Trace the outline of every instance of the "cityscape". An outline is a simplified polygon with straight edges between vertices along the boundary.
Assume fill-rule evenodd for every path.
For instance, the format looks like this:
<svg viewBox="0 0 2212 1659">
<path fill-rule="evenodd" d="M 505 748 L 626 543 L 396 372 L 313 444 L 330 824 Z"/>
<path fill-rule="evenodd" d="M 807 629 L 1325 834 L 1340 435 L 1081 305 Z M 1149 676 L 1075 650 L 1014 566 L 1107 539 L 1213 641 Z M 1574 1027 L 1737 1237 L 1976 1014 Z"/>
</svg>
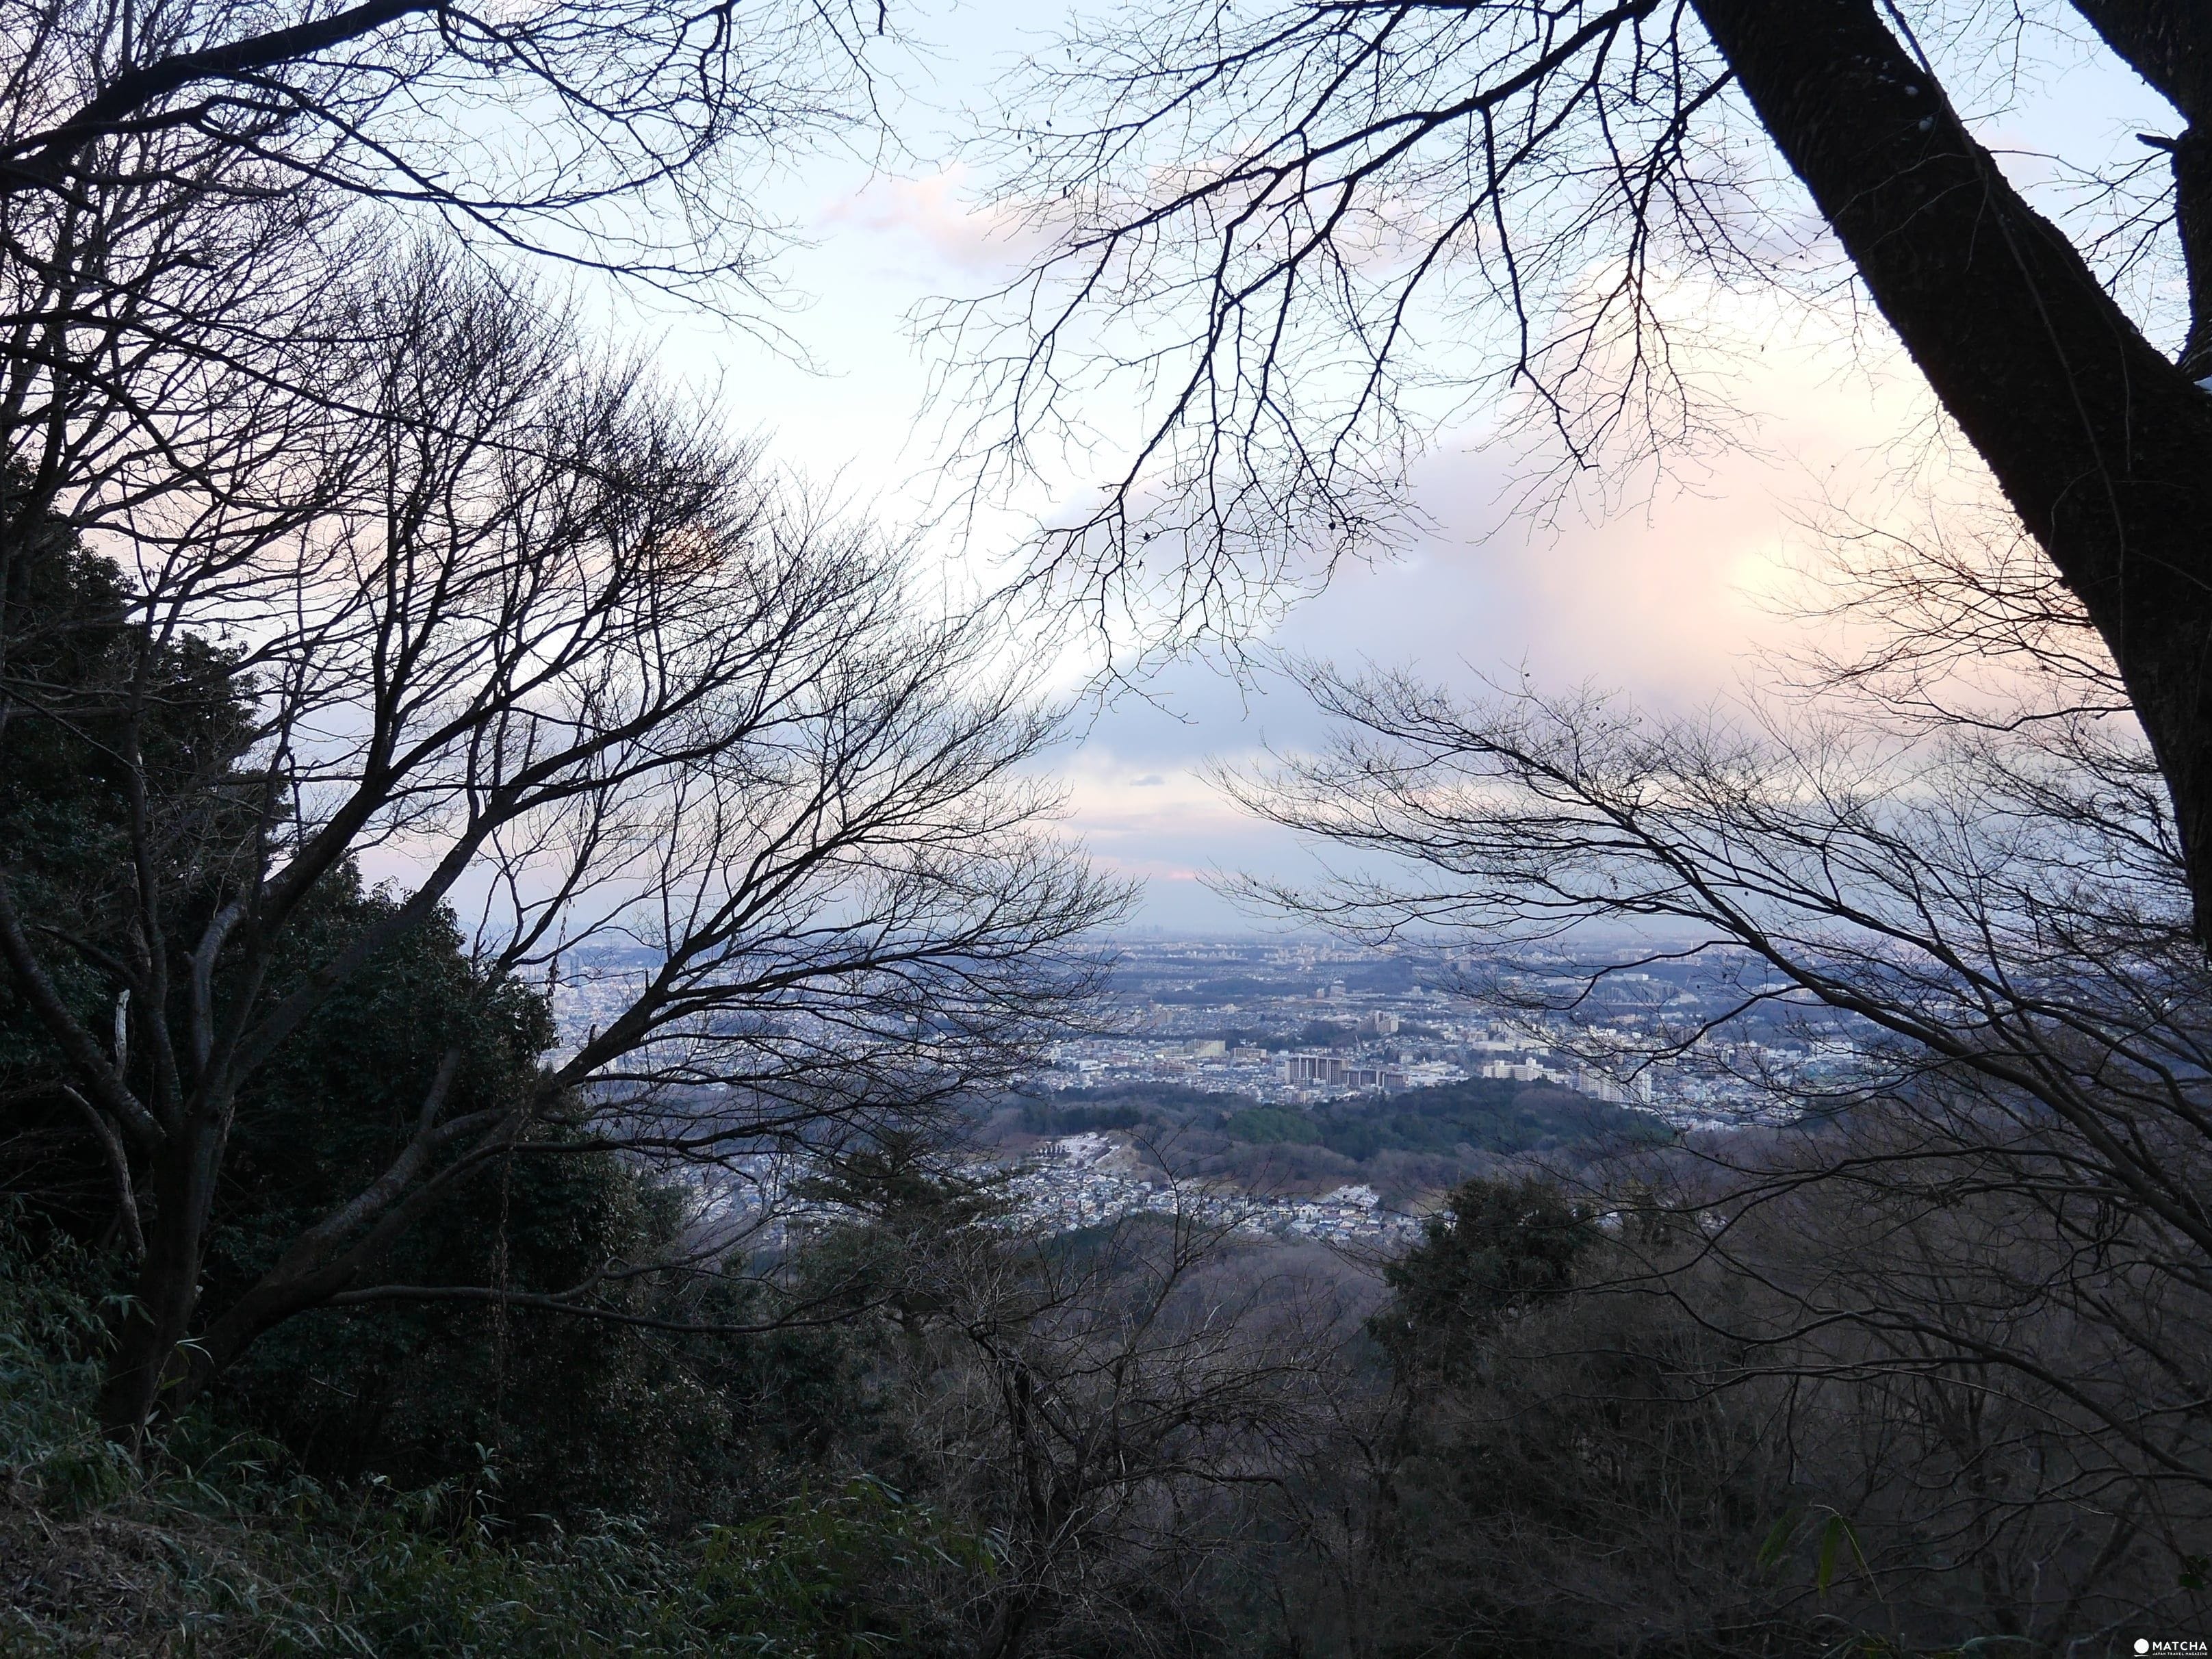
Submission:
<svg viewBox="0 0 2212 1659">
<path fill-rule="evenodd" d="M 1717 952 L 1617 968 L 1558 952 L 1539 959 L 1459 949 L 1369 951 L 1331 940 L 1140 936 L 1114 940 L 1112 975 L 1094 1027 L 1057 1042 L 1024 1094 L 1066 1107 L 1160 1096 L 1309 1115 L 1340 1103 L 1490 1081 L 1530 1085 L 1641 1114 L 1657 1129 L 1683 1132 L 1791 1121 L 1807 1099 L 1849 1082 L 1863 1063 L 1860 1043 L 1831 1016 L 1815 1019 L 1779 999 L 1742 953 Z M 1133 1126 L 1087 1127 L 1064 1133 L 999 1117 L 983 1146 L 950 1166 L 963 1177 L 992 1182 L 1018 1222 L 1049 1233 L 1097 1226 L 1132 1215 L 1173 1213 L 1237 1234 L 1385 1250 L 1415 1242 L 1434 1193 L 1389 1200 L 1370 1182 L 1351 1178 L 1322 1187 L 1246 1177 L 1176 1178 Z M 643 970 L 635 951 L 568 962 L 554 991 L 556 1025 L 566 1045 L 617 1014 Z M 818 1224 L 837 1206 L 792 1196 L 799 1176 L 763 1158 L 720 1206 L 772 1231 Z"/>
<path fill-rule="evenodd" d="M 1860 1043 L 1835 1019 L 1766 1000 L 1775 989 L 1741 951 L 1706 951 L 1693 958 L 1617 969 L 1559 953 L 1540 961 L 1456 950 L 1374 951 L 1320 942 L 1142 938 L 1118 941 L 1108 1029 L 1060 1043 L 1042 1085 L 1054 1090 L 1167 1083 L 1300 1107 L 1364 1092 L 1390 1093 L 1479 1078 L 1550 1083 L 1595 1099 L 1644 1108 L 1677 1128 L 1783 1121 L 1795 1115 L 1790 1089 L 1815 1090 L 1847 1077 L 1860 1059 Z"/>
</svg>

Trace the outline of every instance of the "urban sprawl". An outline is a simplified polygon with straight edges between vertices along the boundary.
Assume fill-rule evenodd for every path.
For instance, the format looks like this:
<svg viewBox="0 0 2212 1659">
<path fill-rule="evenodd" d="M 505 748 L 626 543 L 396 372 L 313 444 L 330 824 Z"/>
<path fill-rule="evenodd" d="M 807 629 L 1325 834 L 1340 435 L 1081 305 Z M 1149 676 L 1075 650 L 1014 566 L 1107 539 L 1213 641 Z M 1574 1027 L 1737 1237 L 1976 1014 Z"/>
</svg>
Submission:
<svg viewBox="0 0 2212 1659">
<path fill-rule="evenodd" d="M 1564 952 L 1534 961 L 1460 951 L 1371 951 L 1317 941 L 1141 938 L 1121 940 L 1099 1027 L 1056 1043 L 1034 1087 L 1048 1099 L 1080 1102 L 1159 1088 L 1191 1091 L 1298 1111 L 1358 1095 L 1390 1095 L 1486 1078 L 1543 1085 L 1652 1114 L 1676 1128 L 1787 1121 L 1804 1096 L 1846 1083 L 1861 1059 L 1850 1032 L 1776 999 L 1747 959 L 1717 952 L 1596 970 Z M 1123 1136 L 1088 1132 L 1044 1138 L 976 1169 L 992 1174 L 1022 1218 L 1056 1231 L 1089 1226 L 1133 1213 L 1175 1212 L 1248 1232 L 1367 1245 L 1404 1242 L 1419 1233 L 1419 1218 L 1390 1210 L 1364 1184 L 1296 1198 L 1176 1183 L 1148 1169 Z M 617 1011 L 636 963 L 610 962 L 572 969 L 556 990 L 556 1014 L 565 1033 L 578 1034 Z"/>
</svg>

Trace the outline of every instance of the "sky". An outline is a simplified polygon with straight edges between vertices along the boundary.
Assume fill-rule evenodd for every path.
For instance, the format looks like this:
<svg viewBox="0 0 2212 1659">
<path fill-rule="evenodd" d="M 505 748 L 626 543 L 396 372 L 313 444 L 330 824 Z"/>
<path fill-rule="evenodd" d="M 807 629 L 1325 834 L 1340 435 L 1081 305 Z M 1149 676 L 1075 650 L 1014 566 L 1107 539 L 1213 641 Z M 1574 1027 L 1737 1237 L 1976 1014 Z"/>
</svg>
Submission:
<svg viewBox="0 0 2212 1659">
<path fill-rule="evenodd" d="M 1880 336 L 1839 318 L 1743 317 L 1737 331 L 1755 343 L 1736 369 L 1745 437 L 1680 478 L 1602 513 L 1566 513 L 1553 525 L 1514 518 L 1516 470 L 1473 429 L 1443 434 L 1417 468 L 1412 495 L 1427 528 L 1398 558 L 1340 573 L 1324 598 L 1292 611 L 1267 642 L 1293 652 L 1401 665 L 1455 684 L 1524 675 L 1549 686 L 1597 685 L 1660 713 L 1687 712 L 1738 697 L 1769 655 L 1807 642 L 1785 603 L 1807 548 L 1806 515 L 1825 499 L 1864 503 L 1892 478 L 1900 434 L 1926 428 L 1929 404 L 1916 376 Z M 978 183 L 953 154 L 970 109 L 986 107 L 1016 54 L 1040 45 L 1055 15 L 1012 0 L 981 0 L 912 15 L 926 56 L 896 76 L 908 88 L 889 111 L 908 153 L 881 161 L 831 155 L 798 167 L 775 184 L 774 204 L 803 237 L 778 272 L 797 304 L 778 320 L 808 361 L 681 319 L 656 320 L 662 355 L 680 374 L 713 386 L 734 422 L 759 434 L 778 462 L 860 509 L 901 524 L 928 500 L 939 464 L 923 409 L 930 360 L 911 326 L 915 307 L 936 296 L 974 294 L 1017 269 L 1023 250 L 976 202 Z M 1308 849 L 1243 816 L 1206 782 L 1205 769 L 1314 741 L 1322 727 L 1295 686 L 1194 660 L 1174 665 L 1089 719 L 1049 762 L 1067 793 L 1067 825 L 1103 866 L 1143 884 L 1138 924 L 1171 932 L 1265 932 L 1279 923 L 1234 910 L 1207 887 L 1209 876 L 1239 870 L 1291 876 L 1318 868 Z M 2017 178 L 2052 151 L 2102 160 L 2162 113 L 2124 74 L 2092 58 L 2061 64 L 1981 129 L 2019 154 Z M 1018 541 L 1021 522 L 1007 518 L 963 552 L 985 562 Z"/>
</svg>

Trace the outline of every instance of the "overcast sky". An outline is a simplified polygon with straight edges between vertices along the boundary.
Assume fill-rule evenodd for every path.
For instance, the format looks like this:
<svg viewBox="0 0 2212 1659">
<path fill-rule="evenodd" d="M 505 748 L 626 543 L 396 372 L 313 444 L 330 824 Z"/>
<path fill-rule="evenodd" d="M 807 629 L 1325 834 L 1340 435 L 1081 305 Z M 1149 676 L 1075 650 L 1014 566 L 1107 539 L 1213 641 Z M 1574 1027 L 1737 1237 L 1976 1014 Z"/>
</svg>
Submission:
<svg viewBox="0 0 2212 1659">
<path fill-rule="evenodd" d="M 1444 438 L 1419 466 L 1415 498 L 1433 527 L 1400 560 L 1341 574 L 1325 599 L 1293 612 L 1275 641 L 1296 650 L 1414 665 L 1440 680 L 1528 674 L 1550 685 L 1595 683 L 1660 708 L 1685 709 L 1733 696 L 1763 651 L 1790 644 L 1793 627 L 1779 609 L 1807 509 L 1826 493 L 1863 502 L 1881 490 L 1900 434 L 1926 426 L 1925 393 L 1879 337 L 1797 317 L 1739 364 L 1747 446 L 1717 456 L 1701 475 L 1600 519 L 1570 512 L 1555 528 L 1516 522 L 1507 510 L 1513 469 L 1469 433 Z M 777 459 L 896 522 L 914 514 L 935 471 L 927 428 L 917 428 L 927 363 L 907 323 L 914 307 L 933 296 L 974 293 L 1013 269 L 1021 253 L 975 204 L 975 179 L 948 157 L 968 106 L 986 106 L 1007 64 L 1054 17 L 1038 6 L 990 1 L 911 14 L 931 51 L 894 116 L 914 155 L 882 168 L 845 159 L 810 165 L 779 187 L 781 209 L 811 241 L 781 267 L 786 283 L 805 303 L 781 320 L 813 362 L 805 368 L 747 341 L 665 323 L 664 349 L 678 371 L 714 381 L 736 420 L 759 431 Z M 1195 663 L 1171 668 L 1150 686 L 1151 701 L 1122 698 L 1060 757 L 1076 830 L 1102 862 L 1146 880 L 1145 923 L 1168 929 L 1222 931 L 1265 925 L 1230 910 L 1202 885 L 1210 869 L 1296 868 L 1304 855 L 1281 836 L 1248 823 L 1210 790 L 1194 769 L 1310 739 L 1318 726 L 1292 687 L 1242 684 Z M 2075 61 L 1982 129 L 2023 152 L 2060 150 L 2101 160 L 2162 115 L 2123 74 Z M 1763 319 L 1753 317 L 1739 331 L 1759 339 Z"/>
</svg>

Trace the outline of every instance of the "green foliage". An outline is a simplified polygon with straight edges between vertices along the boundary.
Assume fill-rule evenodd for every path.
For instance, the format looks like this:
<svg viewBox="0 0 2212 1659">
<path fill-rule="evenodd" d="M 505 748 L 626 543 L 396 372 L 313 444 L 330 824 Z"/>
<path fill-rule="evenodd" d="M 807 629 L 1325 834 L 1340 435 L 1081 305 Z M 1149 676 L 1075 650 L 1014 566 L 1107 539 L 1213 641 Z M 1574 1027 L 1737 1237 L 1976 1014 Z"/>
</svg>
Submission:
<svg viewBox="0 0 2212 1659">
<path fill-rule="evenodd" d="M 816 1173 L 799 1189 L 803 1196 L 846 1208 L 895 1233 L 920 1228 L 938 1231 L 965 1226 L 1003 1213 L 1006 1205 L 1001 1178 L 969 1173 L 948 1166 L 928 1133 L 911 1129 L 885 1128 L 822 1160 Z"/>
<path fill-rule="evenodd" d="M 1875 1580 L 1857 1531 L 1844 1515 L 1824 1505 L 1795 1507 L 1784 1512 L 1761 1541 L 1754 1563 L 1759 1570 L 1778 1572 L 1784 1568 L 1802 1536 L 1810 1547 L 1812 1583 L 1817 1595 L 1825 1598 L 1838 1583 L 1839 1571 L 1853 1570 L 1872 1586 Z M 1825 1514 L 1824 1522 L 1814 1517 Z"/>
<path fill-rule="evenodd" d="M 1501 1079 L 1473 1079 L 1389 1095 L 1359 1095 L 1330 1101 L 1307 1109 L 1247 1105 L 1224 1113 L 1217 1121 L 1223 1133 L 1249 1144 L 1315 1144 L 1358 1164 L 1392 1152 L 1450 1155 L 1468 1151 L 1498 1155 L 1547 1151 L 1588 1142 L 1649 1142 L 1668 1139 L 1669 1132 L 1647 1115 L 1559 1091 Z"/>
<path fill-rule="evenodd" d="M 1053 1101 L 1031 1098 L 1021 1102 L 1018 1121 L 1022 1129 L 1030 1133 L 1055 1135 L 1134 1128 L 1147 1121 L 1145 1107 L 1133 1103 L 1101 1105 L 1063 1104 Z"/>
<path fill-rule="evenodd" d="M 119 748 L 124 709 L 135 702 L 143 712 L 137 735 L 155 855 L 171 860 L 164 878 L 185 893 L 204 893 L 211 866 L 241 848 L 242 799 L 225 781 L 251 734 L 251 711 L 232 656 L 197 640 L 153 643 L 129 615 L 125 583 L 114 564 L 86 552 L 65 523 L 50 515 L 11 550 L 0 600 L 0 696 L 9 712 L 0 728 L 0 848 L 5 848 L 12 900 L 34 930 L 40 918 L 66 914 L 109 948 L 123 950 L 134 868 L 125 834 L 131 805 Z M 65 1099 L 45 1088 L 66 1074 L 59 1054 L 7 975 L 0 975 L 0 1189 L 31 1198 L 38 1219 L 88 1240 L 115 1223 L 114 1184 L 104 1155 Z M 88 961 L 64 956 L 50 964 L 61 999 L 94 1031 L 108 1029 L 117 987 Z M 14 517 L 16 474 L 0 465 L 0 516 Z"/>
<path fill-rule="evenodd" d="M 1313 1111 L 1319 1143 L 1346 1158 L 1362 1162 L 1381 1152 L 1449 1152 L 1462 1146 L 1498 1154 L 1547 1151 L 1580 1142 L 1664 1139 L 1669 1133 L 1648 1115 L 1553 1089 L 1535 1087 L 1506 1079 L 1480 1079 L 1385 1095 L 1354 1097 L 1328 1103 Z"/>
<path fill-rule="evenodd" d="M 1648 1114 L 1547 1087 L 1504 1079 L 1470 1079 L 1389 1095 L 1358 1095 L 1327 1102 L 1308 1109 L 1261 1105 L 1243 1096 L 1153 1084 L 1059 1093 L 1045 1100 L 1023 1102 L 1018 1121 L 1030 1133 L 1071 1133 L 1087 1130 L 1190 1125 L 1218 1130 L 1236 1140 L 1258 1145 L 1314 1144 L 1358 1164 L 1387 1152 L 1452 1155 L 1468 1151 L 1504 1156 L 1590 1143 L 1651 1144 L 1670 1139 L 1672 1132 Z"/>
<path fill-rule="evenodd" d="M 1493 1334 L 1505 1317 L 1571 1290 L 1578 1264 L 1603 1239 L 1594 1210 L 1540 1178 L 1468 1181 L 1451 1194 L 1441 1212 L 1426 1222 L 1423 1242 L 1385 1268 L 1384 1278 L 1395 1300 L 1370 1326 L 1401 1367 L 1418 1369 L 1463 1361 L 1471 1346 Z"/>
<path fill-rule="evenodd" d="M 104 1329 L 97 1310 L 97 1265 L 65 1238 L 55 1240 L 44 1263 L 33 1269 L 28 1240 L 13 1209 L 0 1212 L 0 1461 L 8 1471 L 10 1489 L 58 1513 L 70 1515 L 111 1501 L 126 1490 L 137 1474 L 129 1455 L 100 1435 L 89 1415 L 76 1407 L 95 1388 Z"/>
<path fill-rule="evenodd" d="M 1133 1110 L 1135 1122 L 1181 1123 L 1195 1115 L 1248 1103 L 1247 1097 L 1232 1092 L 1197 1089 L 1170 1083 L 1143 1082 L 1060 1091 L 1041 1104 L 1044 1113 L 1054 1114 Z M 1054 1115 L 1046 1121 L 1059 1122 L 1066 1121 Z"/>
<path fill-rule="evenodd" d="M 593 1321 L 517 1314 L 493 1304 L 392 1304 L 298 1316 L 262 1335 L 209 1395 L 216 1434 L 271 1434 L 318 1480 L 434 1486 L 495 1447 L 501 1476 L 489 1510 L 572 1524 L 596 1508 L 690 1518 L 763 1480 L 762 1465 L 813 1467 L 825 1447 L 814 1403 L 857 1408 L 852 1388 L 821 1386 L 852 1369 L 842 1356 L 708 1340 L 690 1341 Z M 165 878 L 189 907 L 221 861 L 247 845 L 234 763 L 251 729 L 247 693 L 227 657 L 186 641 L 155 648 L 131 623 L 125 580 L 59 525 L 8 562 L 6 672 L 15 712 L 0 734 L 0 830 L 9 841 L 11 890 L 31 913 L 122 916 L 125 794 L 105 734 L 135 671 L 154 705 L 147 731 L 156 811 L 177 821 L 176 844 L 199 863 Z M 373 1181 L 409 1140 L 443 1057 L 459 1055 L 446 1106 L 449 1118 L 510 1106 L 539 1089 L 538 1058 L 553 1040 L 546 998 L 524 988 L 486 986 L 452 915 L 439 913 L 392 939 L 336 990 L 238 1098 L 203 1273 L 202 1314 L 216 1317 L 275 1266 L 295 1237 Z M 545 1147 L 465 1177 L 367 1268 L 376 1282 L 557 1292 L 584 1281 L 610 1261 L 651 1260 L 684 1224 L 679 1196 L 561 1127 L 557 1104 L 533 1138 Z M 105 1154 L 64 1096 L 40 1088 L 68 1074 L 33 1020 L 0 982 L 0 1189 L 26 1193 L 41 1243 L 115 1243 L 115 1182 Z M 319 884 L 260 991 L 276 997 L 390 918 L 398 902 L 343 866 Z M 64 990 L 94 1031 L 108 1029 L 117 988 L 81 964 Z M 645 1311 L 668 1287 L 646 1280 L 600 1297 Z M 707 1315 L 750 1316 L 717 1288 Z M 103 1455 L 96 1445 L 68 1453 L 92 1469 Z M 133 1044 L 133 1068 L 149 1065 L 154 1044 Z"/>
<path fill-rule="evenodd" d="M 924 1606 L 898 1607 L 885 1601 L 886 1585 L 925 1583 L 938 1578 L 988 1580 L 998 1564 L 986 1540 L 961 1530 L 927 1507 L 908 1504 L 882 1481 L 858 1475 L 828 1496 L 799 1493 L 774 1513 L 740 1526 L 708 1529 L 696 1584 L 710 1599 L 717 1627 L 738 1638 L 781 1625 L 805 1635 L 789 1651 L 838 1659 L 878 1653 L 921 1654 L 960 1650 L 956 1622 Z"/>
<path fill-rule="evenodd" d="M 1314 1143 L 1323 1139 L 1322 1127 L 1313 1116 L 1295 1109 L 1255 1105 L 1228 1115 L 1222 1121 L 1223 1131 L 1237 1139 L 1255 1144 Z"/>
<path fill-rule="evenodd" d="M 143 1468 L 100 1438 L 90 1411 L 100 1325 L 89 1262 L 64 1246 L 33 1261 L 21 1233 L 0 1231 L 0 1552 L 12 1589 L 0 1619 L 0 1652 L 42 1658 L 91 1652 L 255 1656 L 349 1654 L 386 1659 L 573 1659 L 749 1654 L 786 1659 L 855 1659 L 872 1654 L 948 1655 L 973 1648 L 959 1617 L 964 1584 L 986 1581 L 996 1569 L 988 1541 L 871 1479 L 798 1493 L 758 1517 L 672 1533 L 599 1514 L 514 1541 L 489 1520 L 485 1498 L 500 1472 L 480 1454 L 476 1467 L 411 1489 L 376 1479 L 337 1486 L 307 1479 L 273 1442 L 223 1433 L 207 1419 L 181 1425 Z"/>
<path fill-rule="evenodd" d="M 467 1462 L 474 1445 L 496 1444 L 507 1474 L 501 1504 L 518 1512 L 570 1516 L 587 1508 L 650 1508 L 701 1477 L 685 1447 L 720 1443 L 728 1417 L 663 1340 L 626 1328 L 471 1304 L 404 1303 L 298 1316 L 263 1336 L 221 1386 L 227 1408 L 294 1447 L 320 1479 L 354 1480 L 376 1470 L 404 1483 L 428 1481 Z M 335 994 L 241 1099 L 206 1273 L 210 1304 L 221 1308 L 270 1269 L 293 1237 L 368 1183 L 404 1146 L 443 1054 L 460 1053 L 448 1110 L 457 1115 L 508 1104 L 537 1085 L 536 1058 L 552 1036 L 544 999 L 508 987 L 486 994 L 450 917 L 441 915 L 398 937 Z M 553 1122 L 538 1137 L 550 1146 L 475 1172 L 372 1267 L 386 1283 L 497 1287 L 520 1293 L 566 1291 L 611 1260 L 643 1260 L 672 1241 L 683 1219 L 677 1196 Z M 297 942 L 296 963 L 324 959 L 381 919 L 393 900 L 363 890 L 349 872 L 327 884 Z"/>
<path fill-rule="evenodd" d="M 1370 1632 L 1372 1651 L 1392 1659 L 1442 1652 L 1511 1656 L 1797 1652 L 1808 1627 L 1797 1606 L 1813 1597 L 1760 1559 L 1771 1517 L 1790 1504 L 1790 1472 L 1759 1421 L 1699 1380 L 1741 1362 L 1741 1353 L 1663 1298 L 1636 1294 L 1626 1256 L 1591 1206 L 1541 1180 L 1497 1180 L 1463 1184 L 1419 1245 L 1387 1271 L 1395 1299 L 1370 1325 L 1393 1363 L 1399 1407 Z M 1837 1552 L 1856 1547 L 1841 1530 L 1814 1540 Z M 1795 1515 L 1771 1553 L 1785 1553 L 1796 1535 Z"/>
</svg>

